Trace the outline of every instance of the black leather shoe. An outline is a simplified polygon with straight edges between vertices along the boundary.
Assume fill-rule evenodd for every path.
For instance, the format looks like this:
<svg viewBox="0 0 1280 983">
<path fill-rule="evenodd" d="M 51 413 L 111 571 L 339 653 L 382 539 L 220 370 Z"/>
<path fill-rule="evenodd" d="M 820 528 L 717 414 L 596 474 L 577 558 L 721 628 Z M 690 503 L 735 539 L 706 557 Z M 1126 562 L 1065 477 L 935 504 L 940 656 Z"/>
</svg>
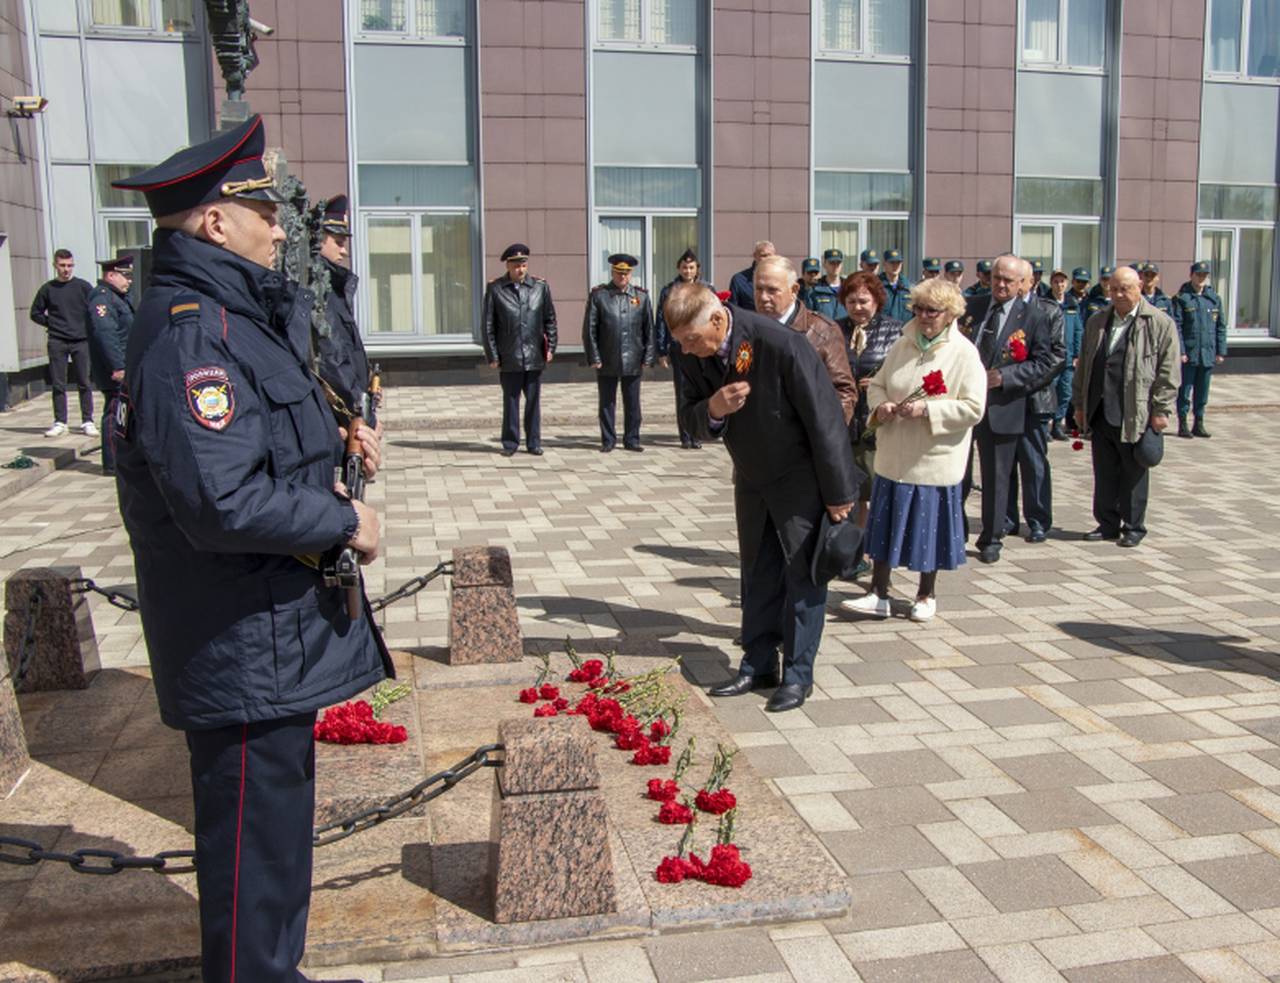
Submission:
<svg viewBox="0 0 1280 983">
<path fill-rule="evenodd" d="M 699 441 L 695 440 L 691 440 L 689 446 L 690 449 L 701 449 L 702 445 Z"/>
<path fill-rule="evenodd" d="M 681 448 L 686 450 L 691 449 L 692 445 L 691 441 L 687 440 L 681 440 Z"/>
<path fill-rule="evenodd" d="M 1064 441 L 1068 439 L 1067 435 L 1062 428 L 1060 421 L 1055 419 L 1051 425 L 1050 434 L 1051 439 L 1059 441 Z"/>
<path fill-rule="evenodd" d="M 1133 530 L 1124 530 L 1121 534 L 1118 541 L 1118 546 L 1131 548 L 1139 545 L 1144 537 L 1146 533 L 1140 533 Z"/>
<path fill-rule="evenodd" d="M 516 453 L 516 449 L 512 448 L 503 448 L 501 452 L 503 457 L 511 457 Z"/>
<path fill-rule="evenodd" d="M 540 446 L 535 448 L 529 448 L 528 453 L 535 456 L 543 456 L 544 452 Z"/>
<path fill-rule="evenodd" d="M 1047 539 L 1047 534 L 1045 530 L 1039 528 L 1035 528 L 1030 531 L 1026 538 L 1026 542 L 1034 544 L 1044 543 Z"/>
<path fill-rule="evenodd" d="M 998 562 L 1000 558 L 1002 547 L 998 544 L 990 544 L 980 550 L 978 559 L 983 563 L 990 564 Z"/>
<path fill-rule="evenodd" d="M 1185 438 L 1190 439 L 1193 435 L 1191 429 L 1189 428 L 1185 417 L 1179 417 L 1177 436 L 1181 438 Z"/>
<path fill-rule="evenodd" d="M 713 697 L 730 697 L 743 695 L 757 689 L 771 688 L 778 685 L 778 677 L 772 674 L 760 675 L 739 672 L 734 679 L 709 689 L 707 694 Z"/>
<path fill-rule="evenodd" d="M 602 445 L 600 449 L 600 453 L 610 453 L 614 449 L 614 445 Z"/>
<path fill-rule="evenodd" d="M 1205 429 L 1202 422 L 1198 419 L 1197 420 L 1191 431 L 1192 437 L 1205 438 L 1210 438 L 1211 434 Z"/>
<path fill-rule="evenodd" d="M 624 450 L 635 452 L 643 452 L 644 448 L 640 445 L 628 446 L 624 445 Z"/>
<path fill-rule="evenodd" d="M 769 712 L 783 712 L 797 708 L 803 705 L 807 697 L 812 694 L 812 686 L 802 686 L 798 684 L 788 684 L 777 687 L 766 703 L 765 710 Z"/>
<path fill-rule="evenodd" d="M 1091 531 L 1083 534 L 1082 540 L 1088 542 L 1111 541 L 1119 539 L 1120 535 L 1119 531 L 1109 532 L 1101 527 L 1098 527 Z"/>
</svg>

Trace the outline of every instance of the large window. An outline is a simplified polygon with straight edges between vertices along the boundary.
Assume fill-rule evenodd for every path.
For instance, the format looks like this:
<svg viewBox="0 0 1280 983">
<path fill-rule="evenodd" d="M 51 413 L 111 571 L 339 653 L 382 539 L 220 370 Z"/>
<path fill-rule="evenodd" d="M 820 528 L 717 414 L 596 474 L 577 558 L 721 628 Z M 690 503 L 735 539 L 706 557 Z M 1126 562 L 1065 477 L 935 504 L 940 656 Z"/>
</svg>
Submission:
<svg viewBox="0 0 1280 983">
<path fill-rule="evenodd" d="M 819 33 L 819 49 L 825 55 L 845 55 L 867 57 L 907 58 L 910 54 L 912 3 L 907 0 L 822 0 Z"/>
<path fill-rule="evenodd" d="M 1095 270 L 1100 261 L 1100 217 L 1103 205 L 1102 180 L 1020 177 L 1015 181 L 1015 251 L 1025 259 L 1042 262 L 1046 270 L 1061 269 L 1068 272 L 1079 265 Z"/>
<path fill-rule="evenodd" d="M 1209 0 L 1208 35 L 1206 46 L 1207 69 L 1211 74 L 1268 78 L 1280 78 L 1280 0 Z"/>
<path fill-rule="evenodd" d="M 594 266 L 596 282 L 606 282 L 610 275 L 607 257 L 616 253 L 627 253 L 641 260 L 632 277 L 633 282 L 652 291 L 656 305 L 658 290 L 676 276 L 677 261 L 686 249 L 692 249 L 701 257 L 699 237 L 699 223 L 697 215 L 613 215 L 600 215 Z"/>
<path fill-rule="evenodd" d="M 699 25 L 699 0 L 597 0 L 597 41 L 606 44 L 650 45 L 663 46 L 694 47 L 698 45 Z"/>
<path fill-rule="evenodd" d="M 863 250 L 872 249 L 882 253 L 890 248 L 902 251 L 906 267 L 910 270 L 909 243 L 909 218 L 912 202 L 912 181 L 910 173 L 872 173 L 819 171 L 814 174 L 815 256 L 833 248 L 841 250 L 846 257 L 846 271 L 856 270 L 856 258 Z"/>
<path fill-rule="evenodd" d="M 152 31 L 173 32 L 188 32 L 196 29 L 196 0 L 91 0 L 89 7 L 90 23 L 94 28 L 129 28 Z"/>
<path fill-rule="evenodd" d="M 1025 65 L 1099 70 L 1103 67 L 1107 26 L 1107 0 L 1022 0 L 1021 59 Z"/>
<path fill-rule="evenodd" d="M 139 165 L 97 164 L 94 169 L 98 212 L 100 225 L 98 241 L 106 244 L 105 256 L 114 257 L 123 249 L 149 246 L 154 225 L 142 193 L 112 188 L 111 183 L 147 169 Z"/>
<path fill-rule="evenodd" d="M 371 35 L 401 36 L 405 38 L 453 38 L 462 39 L 466 37 L 468 14 L 466 0 L 359 0 L 359 17 L 357 25 L 360 32 Z"/>
<path fill-rule="evenodd" d="M 1211 262 L 1211 283 L 1222 299 L 1229 331 L 1239 337 L 1266 337 L 1272 335 L 1272 274 L 1274 258 L 1277 197 L 1276 187 L 1215 185 L 1205 184 L 1200 187 L 1200 258 Z"/>
<path fill-rule="evenodd" d="M 429 334 L 469 333 L 473 314 L 473 276 L 470 215 L 463 213 L 379 213 L 365 215 L 362 234 L 366 244 L 368 277 L 363 287 L 368 305 L 368 317 L 365 330 L 374 337 L 419 335 L 419 326 L 425 326 Z"/>
</svg>

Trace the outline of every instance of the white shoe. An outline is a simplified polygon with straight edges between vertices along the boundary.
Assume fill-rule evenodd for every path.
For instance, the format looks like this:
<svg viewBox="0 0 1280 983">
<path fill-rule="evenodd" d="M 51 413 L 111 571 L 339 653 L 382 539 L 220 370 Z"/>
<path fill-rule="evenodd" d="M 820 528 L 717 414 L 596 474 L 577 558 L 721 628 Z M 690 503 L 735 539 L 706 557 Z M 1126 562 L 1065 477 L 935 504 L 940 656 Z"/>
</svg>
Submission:
<svg viewBox="0 0 1280 983">
<path fill-rule="evenodd" d="M 922 600 L 918 598 L 912 605 L 909 617 L 912 622 L 926 622 L 930 620 L 935 616 L 937 608 L 936 598 L 930 597 Z"/>
<path fill-rule="evenodd" d="M 67 425 L 62 422 L 55 422 L 51 427 L 44 432 L 44 437 L 59 437 L 65 435 L 68 430 Z"/>
<path fill-rule="evenodd" d="M 84 421 L 81 426 L 82 433 L 86 436 L 92 437 L 99 436 L 99 432 L 93 421 Z"/>
<path fill-rule="evenodd" d="M 887 598 L 881 598 L 874 590 L 859 598 L 842 601 L 840 605 L 841 610 L 851 613 L 883 619 L 891 616 L 891 601 Z"/>
</svg>

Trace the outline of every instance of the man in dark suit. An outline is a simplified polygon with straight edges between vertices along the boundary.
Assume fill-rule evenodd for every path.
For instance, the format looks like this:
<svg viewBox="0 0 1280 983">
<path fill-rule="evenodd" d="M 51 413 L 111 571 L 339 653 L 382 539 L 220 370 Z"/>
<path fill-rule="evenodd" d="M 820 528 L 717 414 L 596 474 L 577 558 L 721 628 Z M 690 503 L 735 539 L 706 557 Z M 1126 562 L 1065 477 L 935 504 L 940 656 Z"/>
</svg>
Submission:
<svg viewBox="0 0 1280 983">
<path fill-rule="evenodd" d="M 1050 320 L 1040 305 L 1028 305 L 1018 295 L 1022 279 L 1021 259 L 1005 254 L 993 263 L 990 294 L 969 298 L 964 319 L 964 329 L 977 348 L 987 370 L 989 391 L 986 412 L 974 431 L 978 452 L 982 489 L 982 528 L 976 543 L 982 563 L 996 563 L 1000 558 L 1011 479 L 1019 440 L 1026 428 L 1027 396 L 1050 371 L 1053 361 Z M 966 493 L 972 482 L 966 481 Z"/>
<path fill-rule="evenodd" d="M 710 690 L 712 696 L 734 696 L 777 685 L 765 708 L 776 713 L 800 706 L 812 691 L 813 664 L 823 630 L 827 586 L 811 579 L 810 564 L 824 508 L 834 522 L 847 517 L 862 479 L 854 463 L 841 404 L 821 359 L 803 335 L 761 315 L 722 305 L 708 288 L 695 284 L 674 288 L 664 311 L 670 333 L 683 352 L 680 363 L 684 376 L 680 414 L 682 426 L 700 440 L 723 437 L 734 464 L 735 505 L 742 567 L 742 661 L 736 678 Z M 782 645 L 782 679 L 778 678 L 778 645 Z"/>
</svg>

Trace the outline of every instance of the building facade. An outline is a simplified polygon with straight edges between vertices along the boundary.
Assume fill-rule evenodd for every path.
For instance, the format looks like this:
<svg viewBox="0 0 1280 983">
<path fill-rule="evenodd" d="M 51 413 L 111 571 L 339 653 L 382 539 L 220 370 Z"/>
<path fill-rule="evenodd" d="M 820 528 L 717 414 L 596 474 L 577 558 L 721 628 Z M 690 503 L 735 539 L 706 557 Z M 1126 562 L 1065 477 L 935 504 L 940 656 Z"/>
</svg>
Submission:
<svg viewBox="0 0 1280 983">
<path fill-rule="evenodd" d="M 767 239 L 796 260 L 837 246 L 852 260 L 863 249 L 901 248 L 913 280 L 925 255 L 973 263 L 1009 249 L 1056 269 L 1150 260 L 1162 266 L 1165 290 L 1176 291 L 1193 259 L 1209 259 L 1227 310 L 1234 352 L 1280 350 L 1280 255 L 1276 250 L 1280 82 L 1280 2 L 1267 0 L 253 0 L 252 15 L 275 30 L 256 44 L 261 63 L 248 79 L 248 101 L 314 197 L 350 191 L 363 331 L 370 350 L 398 365 L 469 367 L 479 361 L 479 303 L 486 280 L 503 272 L 497 256 L 513 240 L 533 247 L 533 269 L 553 284 L 565 348 L 580 346 L 580 315 L 590 285 L 607 279 L 606 255 L 623 250 L 641 259 L 636 280 L 654 291 L 673 276 L 676 257 L 692 246 L 718 286 L 749 263 L 753 241 Z M 151 226 L 140 200 L 110 189 L 110 181 L 211 132 L 221 94 L 197 0 L 7 0 L 0 12 L 17 43 L 4 54 L 4 97 L 36 92 L 49 98 L 47 111 L 0 134 L 6 179 L 0 203 L 0 318 L 0 370 L 39 368 L 44 339 L 24 309 L 60 245 L 73 249 L 86 276 L 92 259 L 147 240 Z"/>
</svg>

